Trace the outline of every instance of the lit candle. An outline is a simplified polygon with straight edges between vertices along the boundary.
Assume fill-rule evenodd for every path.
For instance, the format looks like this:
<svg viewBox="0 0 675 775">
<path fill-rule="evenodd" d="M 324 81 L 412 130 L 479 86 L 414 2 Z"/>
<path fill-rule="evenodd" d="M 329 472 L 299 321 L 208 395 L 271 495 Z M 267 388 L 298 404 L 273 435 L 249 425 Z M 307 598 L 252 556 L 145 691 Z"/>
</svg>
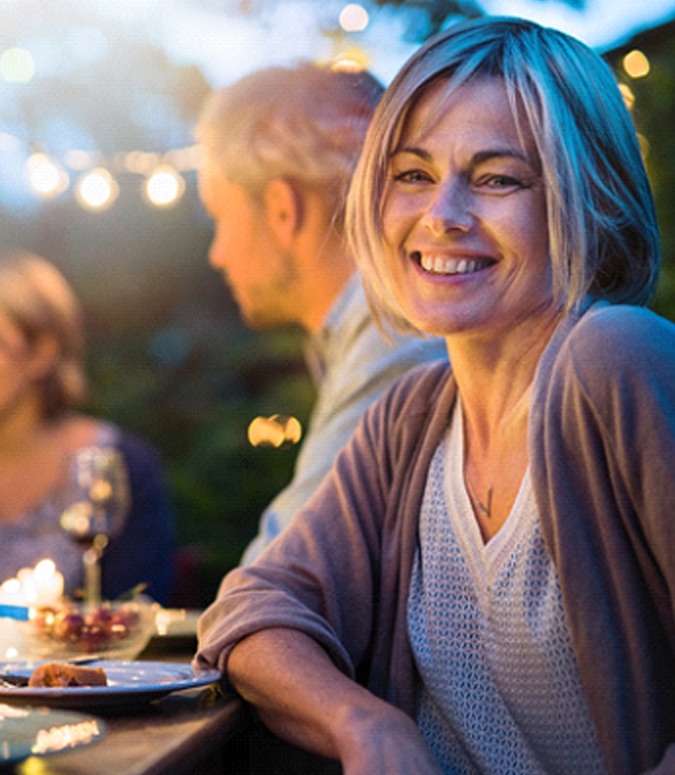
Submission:
<svg viewBox="0 0 675 775">
<path fill-rule="evenodd" d="M 11 578 L 0 584 L 0 612 L 4 611 L 2 627 L 0 627 L 0 659 L 19 659 L 25 650 L 26 622 L 20 620 L 27 619 L 28 609 L 57 604 L 63 595 L 64 579 L 51 559 L 43 559 L 33 568 L 22 568 L 15 578 Z M 22 612 L 27 615 L 21 617 Z"/>
<path fill-rule="evenodd" d="M 42 559 L 35 567 L 32 573 L 27 579 L 25 584 L 26 604 L 33 606 L 43 606 L 57 603 L 63 595 L 64 581 L 62 574 L 57 571 L 54 562 L 49 559 Z"/>
</svg>

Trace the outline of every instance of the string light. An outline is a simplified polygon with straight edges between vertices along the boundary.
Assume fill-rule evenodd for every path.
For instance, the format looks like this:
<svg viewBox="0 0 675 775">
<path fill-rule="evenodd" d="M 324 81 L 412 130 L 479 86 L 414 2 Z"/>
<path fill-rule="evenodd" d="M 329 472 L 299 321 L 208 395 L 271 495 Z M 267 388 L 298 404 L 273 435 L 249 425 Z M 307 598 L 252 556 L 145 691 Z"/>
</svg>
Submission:
<svg viewBox="0 0 675 775">
<path fill-rule="evenodd" d="M 176 203 L 182 195 L 185 187 L 185 182 L 181 175 L 178 174 L 174 168 L 168 165 L 161 165 L 155 169 L 147 180 L 144 187 L 145 195 L 151 203 L 159 207 L 167 207 Z"/>
<path fill-rule="evenodd" d="M 194 172 L 199 166 L 199 150 L 196 144 L 159 153 L 136 150 L 119 152 L 106 160 L 99 152 L 71 149 L 61 153 L 61 160 L 43 150 L 37 150 L 29 154 L 25 162 L 25 176 L 30 189 L 40 200 L 49 201 L 71 187 L 71 177 L 77 178 L 74 188 L 74 194 L 77 202 L 86 209 L 95 212 L 104 211 L 113 204 L 120 192 L 120 187 L 116 177 L 120 172 L 143 177 L 141 187 L 145 199 L 152 207 L 167 208 L 181 200 L 186 188 L 185 173 Z M 26 140 L 6 132 L 0 132 L 0 152 L 19 153 L 28 144 Z"/>
<path fill-rule="evenodd" d="M 86 209 L 100 212 L 109 208 L 114 202 L 119 192 L 119 186 L 108 170 L 102 167 L 97 167 L 81 176 L 76 185 L 75 194 L 79 203 Z"/>
<path fill-rule="evenodd" d="M 26 165 L 29 183 L 34 192 L 42 199 L 50 199 L 58 195 L 68 187 L 69 178 L 63 167 L 43 153 L 35 152 L 28 159 Z"/>
</svg>

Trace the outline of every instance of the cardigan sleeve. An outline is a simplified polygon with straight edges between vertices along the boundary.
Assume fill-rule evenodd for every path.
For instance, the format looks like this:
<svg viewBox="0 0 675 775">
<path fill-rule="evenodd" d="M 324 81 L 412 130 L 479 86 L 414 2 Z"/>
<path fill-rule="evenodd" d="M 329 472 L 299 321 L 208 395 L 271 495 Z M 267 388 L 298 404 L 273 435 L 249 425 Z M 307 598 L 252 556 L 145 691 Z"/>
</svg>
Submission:
<svg viewBox="0 0 675 775">
<path fill-rule="evenodd" d="M 531 466 L 542 528 L 558 571 L 583 683 L 601 743 L 612 773 L 640 772 L 656 764 L 675 737 L 675 716 L 672 699 L 675 686 L 675 571 L 672 550 L 675 545 L 675 480 L 672 469 L 675 453 L 675 325 L 646 310 L 619 305 L 599 305 L 583 315 L 562 344 L 549 369 L 538 376 L 530 423 Z"/>
</svg>

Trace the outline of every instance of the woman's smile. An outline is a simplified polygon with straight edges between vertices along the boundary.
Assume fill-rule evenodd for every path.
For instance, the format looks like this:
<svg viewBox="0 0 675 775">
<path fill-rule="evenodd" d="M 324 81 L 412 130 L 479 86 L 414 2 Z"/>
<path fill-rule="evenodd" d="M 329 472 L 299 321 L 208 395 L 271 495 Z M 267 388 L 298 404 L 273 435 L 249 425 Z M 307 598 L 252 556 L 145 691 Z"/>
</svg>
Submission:
<svg viewBox="0 0 675 775">
<path fill-rule="evenodd" d="M 464 254 L 453 256 L 449 256 L 432 251 L 413 250 L 409 256 L 424 272 L 434 275 L 444 276 L 467 275 L 473 274 L 489 267 L 495 263 L 493 259 Z"/>
</svg>

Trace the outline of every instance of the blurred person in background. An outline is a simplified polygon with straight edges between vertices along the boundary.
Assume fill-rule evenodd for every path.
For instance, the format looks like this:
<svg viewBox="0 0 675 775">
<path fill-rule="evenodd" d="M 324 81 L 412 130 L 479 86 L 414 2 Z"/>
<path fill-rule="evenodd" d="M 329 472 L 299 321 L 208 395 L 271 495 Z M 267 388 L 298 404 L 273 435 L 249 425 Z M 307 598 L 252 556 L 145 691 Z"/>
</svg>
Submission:
<svg viewBox="0 0 675 775">
<path fill-rule="evenodd" d="M 250 563 L 288 523 L 320 483 L 336 455 L 348 439 L 365 409 L 398 377 L 421 362 L 447 357 L 442 340 L 389 332 L 386 339 L 371 317 L 353 257 L 345 243 L 343 228 L 343 204 L 370 120 L 383 88 L 368 72 L 344 72 L 301 62 L 293 67 L 272 67 L 250 74 L 231 86 L 214 92 L 205 104 L 195 132 L 203 154 L 199 178 L 201 199 L 216 228 L 209 256 L 211 265 L 224 274 L 247 325 L 258 330 L 297 324 L 308 334 L 307 363 L 319 391 L 291 483 L 268 506 L 261 518 L 258 535 L 244 552 L 243 563 Z"/>
<path fill-rule="evenodd" d="M 111 423 L 80 412 L 88 390 L 84 364 L 85 338 L 82 310 L 73 290 L 57 268 L 41 257 L 26 252 L 10 251 L 0 254 L 0 581 L 14 576 L 20 568 L 34 566 L 40 559 L 51 558 L 64 576 L 66 594 L 74 594 L 83 584 L 82 550 L 61 527 L 61 515 L 66 504 L 69 463 L 77 451 L 92 447 L 114 448 L 120 452 L 126 468 L 130 495 L 129 506 L 120 533 L 111 539 L 101 558 L 102 597 L 111 600 L 141 583 L 147 584 L 147 594 L 162 604 L 167 602 L 172 576 L 174 534 L 172 510 L 159 457 L 149 444 Z"/>
</svg>

